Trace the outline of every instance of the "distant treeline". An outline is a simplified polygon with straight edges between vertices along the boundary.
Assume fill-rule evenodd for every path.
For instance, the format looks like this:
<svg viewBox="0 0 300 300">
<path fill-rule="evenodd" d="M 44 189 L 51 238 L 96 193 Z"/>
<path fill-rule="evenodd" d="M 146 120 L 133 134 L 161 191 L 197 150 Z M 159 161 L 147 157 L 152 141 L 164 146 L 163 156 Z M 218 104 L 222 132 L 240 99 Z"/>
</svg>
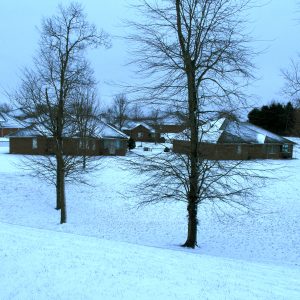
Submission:
<svg viewBox="0 0 300 300">
<path fill-rule="evenodd" d="M 295 125 L 295 121 L 296 111 L 291 102 L 289 102 L 286 104 L 276 103 L 274 102 L 269 105 L 262 106 L 261 108 L 255 108 L 249 112 L 248 117 L 249 122 L 253 124 L 261 127 L 274 133 L 282 135 L 288 135 L 292 133 Z"/>
</svg>

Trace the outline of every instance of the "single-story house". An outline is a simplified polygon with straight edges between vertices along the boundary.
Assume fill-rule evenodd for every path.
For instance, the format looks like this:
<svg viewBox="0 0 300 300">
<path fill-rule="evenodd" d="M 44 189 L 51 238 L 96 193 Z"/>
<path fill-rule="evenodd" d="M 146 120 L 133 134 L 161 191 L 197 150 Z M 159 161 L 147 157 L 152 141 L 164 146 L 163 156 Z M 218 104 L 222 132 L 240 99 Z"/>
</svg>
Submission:
<svg viewBox="0 0 300 300">
<path fill-rule="evenodd" d="M 3 137 L 15 132 L 23 128 L 24 127 L 21 123 L 17 121 L 17 119 L 10 115 L 5 113 L 0 113 L 0 137 Z"/>
<path fill-rule="evenodd" d="M 166 116 L 162 116 L 156 124 L 153 124 L 153 126 L 157 132 L 161 133 L 162 134 L 179 133 L 186 129 L 186 126 L 182 120 L 181 120 L 176 116 L 172 115 L 168 115 Z"/>
<path fill-rule="evenodd" d="M 134 139 L 135 141 L 148 142 L 164 142 L 164 138 L 161 138 L 160 133 L 156 132 L 154 128 L 143 122 L 126 121 L 124 125 L 121 130 L 127 135 Z"/>
<path fill-rule="evenodd" d="M 99 125 L 96 132 L 95 136 L 91 137 L 80 138 L 79 136 L 67 137 L 63 138 L 63 149 L 65 155 L 85 155 L 89 156 L 108 155 L 115 155 L 122 156 L 126 155 L 128 144 L 128 136 L 110 125 L 99 121 Z M 27 127 L 9 135 L 10 140 L 9 143 L 9 152 L 13 154 L 50 155 L 55 153 L 55 141 L 53 137 L 41 134 L 40 132 L 32 127 Z"/>
<path fill-rule="evenodd" d="M 229 120 L 225 118 L 220 119 L 212 122 L 208 122 L 199 128 L 200 136 L 198 147 L 199 154 L 205 159 L 220 160 L 236 160 L 259 159 L 272 159 L 293 158 L 293 142 L 285 138 L 249 123 L 245 122 L 237 122 Z M 189 153 L 190 145 L 188 137 L 188 132 L 186 131 L 173 140 L 173 152 L 186 154 Z"/>
</svg>

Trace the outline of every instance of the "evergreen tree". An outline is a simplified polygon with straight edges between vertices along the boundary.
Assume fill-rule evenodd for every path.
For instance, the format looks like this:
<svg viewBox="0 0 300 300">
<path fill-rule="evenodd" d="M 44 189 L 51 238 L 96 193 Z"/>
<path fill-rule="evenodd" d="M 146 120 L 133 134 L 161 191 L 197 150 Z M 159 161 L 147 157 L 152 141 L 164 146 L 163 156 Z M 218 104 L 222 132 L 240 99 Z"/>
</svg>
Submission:
<svg viewBox="0 0 300 300">
<path fill-rule="evenodd" d="M 135 140 L 131 137 L 130 137 L 128 141 L 128 146 L 129 150 L 131 150 L 135 148 L 136 146 Z"/>
<path fill-rule="evenodd" d="M 295 121 L 294 112 L 295 110 L 293 106 L 290 102 L 285 105 L 280 103 L 273 102 L 268 106 L 265 105 L 260 108 L 255 108 L 249 112 L 248 117 L 249 122 L 253 124 L 275 133 L 284 135 L 285 134 L 289 134 L 293 129 Z"/>
</svg>

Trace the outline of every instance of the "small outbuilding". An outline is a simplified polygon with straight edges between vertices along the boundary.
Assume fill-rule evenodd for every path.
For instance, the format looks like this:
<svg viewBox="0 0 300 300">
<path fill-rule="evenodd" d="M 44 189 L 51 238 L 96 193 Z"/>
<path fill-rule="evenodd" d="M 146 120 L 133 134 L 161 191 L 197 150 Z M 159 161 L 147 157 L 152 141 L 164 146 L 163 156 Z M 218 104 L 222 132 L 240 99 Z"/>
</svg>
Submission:
<svg viewBox="0 0 300 300">
<path fill-rule="evenodd" d="M 186 124 L 177 116 L 173 115 L 170 115 L 166 116 L 162 116 L 157 123 L 153 124 L 153 126 L 157 132 L 159 132 L 162 134 L 167 134 L 179 133 L 186 129 Z"/>
<path fill-rule="evenodd" d="M 156 130 L 151 126 L 143 122 L 141 122 L 127 121 L 122 128 L 122 131 L 127 135 L 134 139 L 135 141 L 146 142 L 163 142 L 165 141 L 162 137 L 161 139 L 160 133 L 156 132 Z"/>
</svg>

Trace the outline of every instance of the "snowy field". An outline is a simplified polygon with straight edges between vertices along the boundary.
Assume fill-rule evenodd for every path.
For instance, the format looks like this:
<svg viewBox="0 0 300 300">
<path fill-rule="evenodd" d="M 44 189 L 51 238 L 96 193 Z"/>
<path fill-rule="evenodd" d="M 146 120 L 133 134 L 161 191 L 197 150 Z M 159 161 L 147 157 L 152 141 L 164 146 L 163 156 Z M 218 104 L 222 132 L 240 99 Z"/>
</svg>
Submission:
<svg viewBox="0 0 300 300">
<path fill-rule="evenodd" d="M 22 156 L 8 154 L 8 147 L 0 140 L 0 299 L 288 299 L 300 299 L 300 159 L 268 161 L 275 170 L 272 174 L 278 179 L 269 183 L 267 187 L 260 191 L 261 213 L 254 215 L 241 215 L 235 218 L 223 218 L 220 222 L 208 209 L 199 211 L 199 248 L 191 251 L 178 246 L 185 241 L 186 229 L 186 206 L 181 203 L 160 204 L 137 209 L 139 195 L 129 197 L 128 192 L 138 181 L 117 157 L 107 157 L 102 159 L 103 168 L 89 175 L 89 185 L 71 184 L 67 186 L 68 224 L 59 225 L 59 213 L 55 209 L 55 189 L 21 169 Z M 300 150 L 297 146 L 294 157 L 300 157 Z"/>
</svg>

